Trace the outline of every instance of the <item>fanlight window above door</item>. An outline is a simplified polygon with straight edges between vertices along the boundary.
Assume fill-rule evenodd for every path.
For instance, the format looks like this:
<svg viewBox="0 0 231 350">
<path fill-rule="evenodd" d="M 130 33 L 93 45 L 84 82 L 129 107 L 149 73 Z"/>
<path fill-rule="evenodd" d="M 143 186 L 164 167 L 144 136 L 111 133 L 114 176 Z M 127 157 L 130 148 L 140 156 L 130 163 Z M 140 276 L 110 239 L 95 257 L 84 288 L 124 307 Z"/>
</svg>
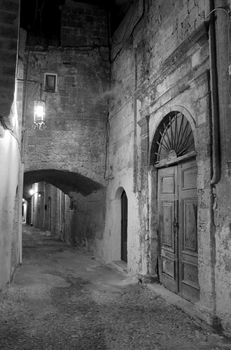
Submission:
<svg viewBox="0 0 231 350">
<path fill-rule="evenodd" d="M 178 112 L 172 112 L 164 118 L 159 127 L 157 131 L 156 137 L 154 139 L 153 150 L 152 155 L 154 158 L 153 164 L 158 165 L 176 160 L 181 157 L 195 152 L 195 149 L 193 133 L 190 124 L 183 114 Z"/>
</svg>

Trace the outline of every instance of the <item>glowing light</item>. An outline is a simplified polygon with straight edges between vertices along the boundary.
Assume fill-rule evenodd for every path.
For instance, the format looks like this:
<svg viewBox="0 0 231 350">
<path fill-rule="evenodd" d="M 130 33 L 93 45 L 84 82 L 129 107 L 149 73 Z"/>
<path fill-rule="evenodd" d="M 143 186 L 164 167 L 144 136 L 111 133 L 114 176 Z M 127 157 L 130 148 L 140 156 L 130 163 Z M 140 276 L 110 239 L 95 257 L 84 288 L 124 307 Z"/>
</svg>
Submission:
<svg viewBox="0 0 231 350">
<path fill-rule="evenodd" d="M 37 192 L 32 188 L 29 190 L 29 194 L 32 196 Z"/>
<path fill-rule="evenodd" d="M 34 121 L 35 127 L 39 128 L 40 129 L 45 127 L 45 102 L 43 101 L 34 101 Z"/>
</svg>

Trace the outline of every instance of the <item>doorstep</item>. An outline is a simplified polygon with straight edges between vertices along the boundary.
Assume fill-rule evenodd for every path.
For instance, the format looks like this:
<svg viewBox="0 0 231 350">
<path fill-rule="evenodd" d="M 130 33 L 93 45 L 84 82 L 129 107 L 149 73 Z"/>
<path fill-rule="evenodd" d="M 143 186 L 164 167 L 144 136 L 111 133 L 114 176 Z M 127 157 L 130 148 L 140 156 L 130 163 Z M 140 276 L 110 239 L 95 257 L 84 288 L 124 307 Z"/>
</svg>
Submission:
<svg viewBox="0 0 231 350">
<path fill-rule="evenodd" d="M 113 266 L 111 267 L 114 268 L 123 273 L 127 274 L 128 272 L 127 267 L 127 263 L 121 260 L 119 261 L 112 261 L 109 265 Z"/>
<path fill-rule="evenodd" d="M 180 309 L 194 319 L 195 322 L 201 326 L 206 325 L 211 327 L 211 318 L 210 320 L 211 315 L 203 311 L 201 311 L 199 306 L 198 305 L 191 302 L 172 292 L 159 283 L 147 283 L 146 286 L 151 290 L 162 297 L 168 304 L 176 305 L 175 306 Z"/>
</svg>

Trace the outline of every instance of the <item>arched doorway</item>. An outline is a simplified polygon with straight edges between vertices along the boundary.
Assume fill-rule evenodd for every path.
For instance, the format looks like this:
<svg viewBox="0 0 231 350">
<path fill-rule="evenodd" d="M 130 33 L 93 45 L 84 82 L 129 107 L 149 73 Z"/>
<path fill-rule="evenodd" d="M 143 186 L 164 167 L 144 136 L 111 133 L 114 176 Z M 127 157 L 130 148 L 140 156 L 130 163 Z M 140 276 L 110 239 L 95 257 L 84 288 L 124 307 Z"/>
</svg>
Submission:
<svg viewBox="0 0 231 350">
<path fill-rule="evenodd" d="M 198 269 L 197 223 L 197 167 L 195 159 L 196 154 L 195 149 L 193 133 L 190 124 L 183 114 L 178 112 L 171 112 L 163 119 L 158 128 L 154 137 L 151 151 L 152 163 L 157 170 L 158 187 L 157 194 L 158 221 L 159 241 L 159 258 L 160 256 L 159 271 L 160 281 L 169 289 L 187 299 L 193 301 L 199 300 Z"/>
<path fill-rule="evenodd" d="M 128 209 L 127 196 L 125 191 L 123 190 L 122 194 L 121 195 L 121 260 L 127 262 L 127 217 Z"/>
</svg>

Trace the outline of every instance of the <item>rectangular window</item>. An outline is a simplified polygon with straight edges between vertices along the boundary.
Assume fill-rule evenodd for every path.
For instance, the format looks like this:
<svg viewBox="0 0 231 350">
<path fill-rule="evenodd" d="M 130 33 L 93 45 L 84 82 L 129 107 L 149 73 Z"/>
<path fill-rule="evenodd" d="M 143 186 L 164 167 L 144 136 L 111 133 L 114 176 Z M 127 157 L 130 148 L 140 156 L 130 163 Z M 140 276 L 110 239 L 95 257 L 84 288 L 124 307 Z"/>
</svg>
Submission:
<svg viewBox="0 0 231 350">
<path fill-rule="evenodd" d="M 48 92 L 56 92 L 57 90 L 57 74 L 49 73 L 45 73 L 44 78 L 44 90 Z"/>
</svg>

